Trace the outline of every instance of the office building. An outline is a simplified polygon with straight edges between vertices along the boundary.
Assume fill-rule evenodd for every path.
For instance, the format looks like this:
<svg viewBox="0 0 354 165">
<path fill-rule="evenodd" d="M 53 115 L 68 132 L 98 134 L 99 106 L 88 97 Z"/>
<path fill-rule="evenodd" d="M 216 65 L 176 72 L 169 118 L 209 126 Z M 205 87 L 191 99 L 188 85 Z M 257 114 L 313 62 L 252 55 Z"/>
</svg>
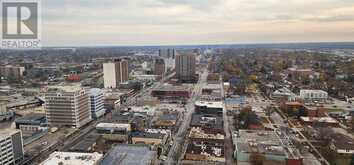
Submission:
<svg viewBox="0 0 354 165">
<path fill-rule="evenodd" d="M 165 63 L 163 59 L 156 59 L 154 63 L 154 74 L 156 75 L 163 76 L 165 73 Z"/>
<path fill-rule="evenodd" d="M 1 66 L 0 69 L 0 77 L 4 77 L 9 80 L 11 79 L 12 80 L 17 80 L 21 79 L 24 73 L 25 69 L 24 67 L 18 66 L 14 66 L 8 65 L 6 66 Z"/>
<path fill-rule="evenodd" d="M 91 120 L 91 116 L 89 100 L 89 96 L 87 92 L 83 89 L 79 87 L 59 87 L 55 90 L 48 91 L 45 95 L 45 105 L 46 115 L 47 121 L 50 126 L 69 126 L 79 128 L 87 123 Z"/>
<path fill-rule="evenodd" d="M 105 111 L 104 104 L 104 96 L 103 91 L 97 88 L 92 88 L 94 89 L 90 89 L 89 93 L 90 99 L 90 106 L 92 118 L 96 119 L 104 115 Z"/>
<path fill-rule="evenodd" d="M 159 56 L 165 58 L 170 58 L 174 59 L 175 57 L 175 53 L 176 55 L 175 51 L 176 53 L 175 49 L 160 49 L 159 52 Z"/>
<path fill-rule="evenodd" d="M 119 87 L 120 83 L 122 83 L 128 81 L 129 75 L 128 61 L 124 60 L 118 59 L 113 62 L 103 64 L 104 80 L 104 87 L 107 88 L 115 88 Z"/>
<path fill-rule="evenodd" d="M 178 54 L 177 56 L 176 54 L 175 65 L 176 75 L 179 80 L 182 81 L 193 81 L 195 80 L 196 68 L 196 58 L 194 54 L 184 54 L 182 55 Z"/>
<path fill-rule="evenodd" d="M 1 130 L 0 133 L 0 164 L 3 165 L 11 165 L 20 164 L 20 163 L 24 156 L 24 151 L 23 146 L 22 135 L 20 131 L 18 130 L 13 130 L 7 129 L 5 130 Z"/>
</svg>

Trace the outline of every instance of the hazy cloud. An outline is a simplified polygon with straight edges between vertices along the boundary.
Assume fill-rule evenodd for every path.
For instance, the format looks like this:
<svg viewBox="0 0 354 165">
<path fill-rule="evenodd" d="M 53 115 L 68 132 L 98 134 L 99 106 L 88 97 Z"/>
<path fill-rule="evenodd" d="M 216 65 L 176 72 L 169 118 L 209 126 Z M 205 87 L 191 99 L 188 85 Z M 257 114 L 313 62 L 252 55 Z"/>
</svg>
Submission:
<svg viewBox="0 0 354 165">
<path fill-rule="evenodd" d="M 354 0 L 348 0 L 231 0 L 112 0 L 102 0 L 98 1 L 90 0 L 64 0 L 60 1 L 42 1 L 43 17 L 43 37 L 45 45 L 98 45 L 172 44 L 219 43 L 266 42 L 311 41 L 346 41 L 353 40 L 347 34 L 353 34 L 354 24 Z"/>
</svg>

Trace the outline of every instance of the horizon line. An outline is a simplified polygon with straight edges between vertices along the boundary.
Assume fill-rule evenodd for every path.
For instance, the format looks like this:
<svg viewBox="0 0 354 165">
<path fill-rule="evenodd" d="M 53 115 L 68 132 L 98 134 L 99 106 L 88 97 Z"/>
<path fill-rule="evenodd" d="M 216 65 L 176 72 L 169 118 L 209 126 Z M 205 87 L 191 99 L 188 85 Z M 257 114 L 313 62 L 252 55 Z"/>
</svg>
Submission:
<svg viewBox="0 0 354 165">
<path fill-rule="evenodd" d="M 235 43 L 217 43 L 211 44 L 213 43 L 188 44 L 138 44 L 126 44 L 128 45 L 120 44 L 114 45 L 109 44 L 105 45 L 96 45 L 88 46 L 90 45 L 74 46 L 44 46 L 41 48 L 83 48 L 102 47 L 174 47 L 189 46 L 187 47 L 194 46 L 221 46 L 226 45 L 224 46 L 241 45 L 270 45 L 275 44 L 273 45 L 279 44 L 277 45 L 294 44 L 349 44 L 353 43 L 353 47 L 354 45 L 354 40 L 352 41 L 309 41 L 289 42 L 255 42 Z"/>
</svg>

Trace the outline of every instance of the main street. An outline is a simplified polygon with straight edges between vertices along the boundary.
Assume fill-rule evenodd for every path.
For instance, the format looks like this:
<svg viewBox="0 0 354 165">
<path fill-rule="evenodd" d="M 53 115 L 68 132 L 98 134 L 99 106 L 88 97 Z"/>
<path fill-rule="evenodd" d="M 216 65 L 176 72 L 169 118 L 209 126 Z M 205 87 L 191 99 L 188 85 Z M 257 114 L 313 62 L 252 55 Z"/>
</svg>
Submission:
<svg viewBox="0 0 354 165">
<path fill-rule="evenodd" d="M 198 82 L 195 86 L 191 95 L 191 97 L 186 107 L 187 112 L 184 116 L 184 119 L 177 133 L 174 138 L 173 144 L 169 152 L 167 160 L 165 162 L 166 165 L 173 165 L 178 163 L 178 159 L 180 158 L 182 150 L 183 145 L 186 139 L 187 129 L 188 131 L 190 120 L 191 122 L 192 115 L 194 112 L 194 104 L 195 102 L 201 94 L 202 88 L 206 83 L 208 72 L 206 68 L 204 68 L 199 78 Z"/>
<path fill-rule="evenodd" d="M 233 150 L 233 145 L 231 133 L 230 134 L 229 122 L 227 114 L 227 110 L 225 106 L 225 101 L 223 104 L 223 119 L 224 123 L 225 139 L 225 149 L 224 153 L 226 162 L 227 165 L 231 165 L 235 164 L 235 162 L 233 156 L 234 151 Z M 221 88 L 221 92 L 223 100 L 225 97 L 225 92 L 223 86 L 223 80 L 224 79 L 220 78 Z"/>
</svg>

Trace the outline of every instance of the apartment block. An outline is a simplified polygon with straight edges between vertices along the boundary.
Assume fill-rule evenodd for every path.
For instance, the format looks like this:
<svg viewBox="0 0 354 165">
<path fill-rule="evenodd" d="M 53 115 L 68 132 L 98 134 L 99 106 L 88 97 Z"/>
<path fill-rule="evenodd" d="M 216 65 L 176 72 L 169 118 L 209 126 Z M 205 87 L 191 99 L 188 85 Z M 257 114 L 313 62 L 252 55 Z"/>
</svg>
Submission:
<svg viewBox="0 0 354 165">
<path fill-rule="evenodd" d="M 177 56 L 176 54 L 175 65 L 176 75 L 179 80 L 182 81 L 191 81 L 195 80 L 196 68 L 196 58 L 194 54 L 182 54 L 184 55 L 179 54 Z"/>
<path fill-rule="evenodd" d="M 129 77 L 129 73 L 128 62 L 129 61 L 118 59 L 113 62 L 103 64 L 104 80 L 104 87 L 107 88 L 115 88 L 119 87 L 120 83 L 122 83 L 128 81 Z"/>
</svg>

